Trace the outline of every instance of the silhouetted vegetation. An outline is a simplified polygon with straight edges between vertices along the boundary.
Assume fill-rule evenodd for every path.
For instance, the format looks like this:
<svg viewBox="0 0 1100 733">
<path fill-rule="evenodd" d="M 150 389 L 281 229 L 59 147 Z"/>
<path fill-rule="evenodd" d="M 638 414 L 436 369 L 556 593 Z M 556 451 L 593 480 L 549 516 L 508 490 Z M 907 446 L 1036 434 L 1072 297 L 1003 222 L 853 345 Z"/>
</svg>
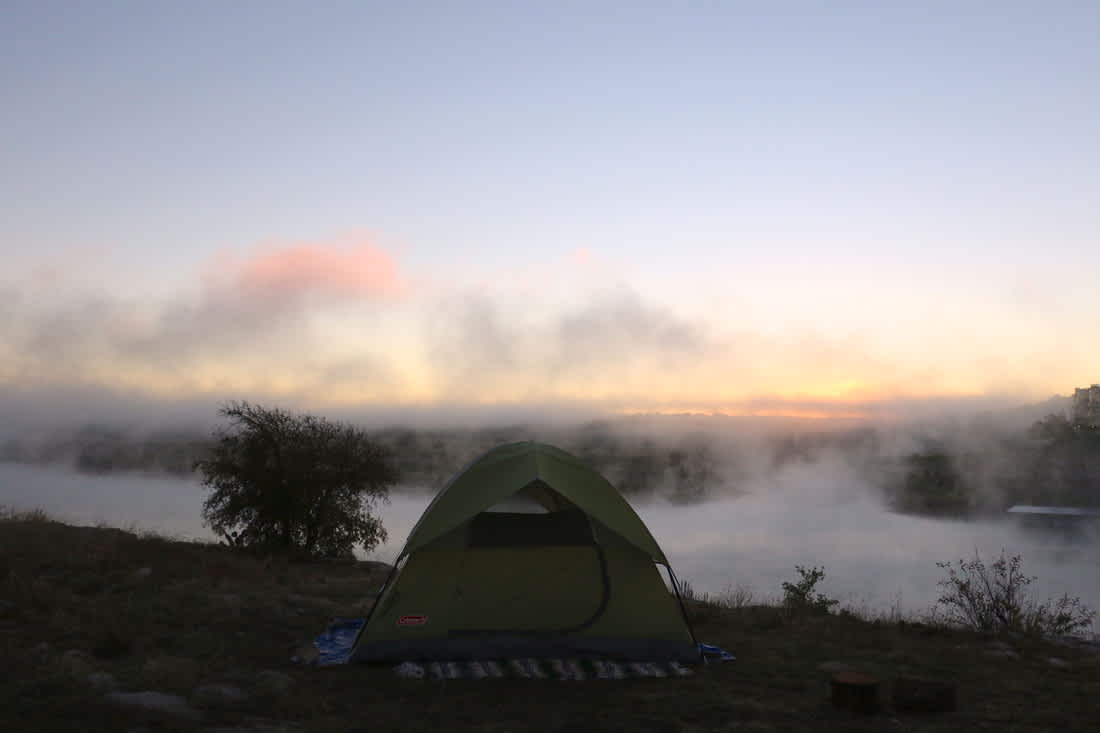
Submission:
<svg viewBox="0 0 1100 733">
<path fill-rule="evenodd" d="M 1095 611 L 1082 604 L 1079 598 L 1066 595 L 1040 603 L 1028 594 L 1028 587 L 1038 578 L 1023 574 L 1021 557 L 1017 555 L 1006 556 L 1003 550 L 1000 556 L 988 567 L 977 554 L 970 560 L 959 559 L 956 563 L 937 563 L 948 575 L 937 584 L 944 590 L 936 603 L 942 619 L 951 624 L 980 631 L 1009 631 L 1036 634 L 1072 634 L 1089 628 L 1096 615 Z"/>
<path fill-rule="evenodd" d="M 1038 445 L 1031 472 L 1032 482 L 1035 487 L 1034 502 L 1048 504 L 1089 505 L 1100 504 L 1100 428 L 1082 424 L 1075 424 L 1061 415 L 1051 415 L 1032 426 L 1031 435 Z"/>
<path fill-rule="evenodd" d="M 826 574 L 823 567 L 816 567 L 807 568 L 796 564 L 795 569 L 800 576 L 798 581 L 794 583 L 786 581 L 782 582 L 781 587 L 783 591 L 782 605 L 789 610 L 797 612 L 828 613 L 840 601 L 828 597 L 817 589 L 817 584 L 824 579 Z"/>
<path fill-rule="evenodd" d="M 789 468 L 830 461 L 882 491 L 895 511 L 941 517 L 959 517 L 1002 512 L 1013 504 L 1100 505 L 1100 429 L 1075 423 L 1054 413 L 1027 428 L 1003 429 L 991 418 L 969 424 L 919 430 L 902 442 L 886 429 L 827 430 L 760 434 L 751 437 L 725 432 L 715 423 L 664 431 L 656 420 L 649 431 L 625 421 L 600 420 L 573 427 L 550 428 L 520 424 L 478 429 L 382 429 L 372 432 L 372 441 L 387 449 L 404 487 L 436 490 L 473 458 L 500 443 L 531 439 L 550 441 L 586 460 L 628 495 L 657 495 L 676 502 L 693 502 L 719 495 L 735 495 L 767 484 L 772 476 Z M 0 460 L 41 463 L 68 462 L 86 472 L 146 471 L 189 477 L 195 464 L 209 459 L 215 442 L 196 431 L 179 430 L 144 433 L 94 425 L 44 441 L 9 440 L 0 447 Z M 896 446 L 916 441 L 917 448 L 898 453 Z"/>
<path fill-rule="evenodd" d="M 213 490 L 203 505 L 204 520 L 216 532 L 226 536 L 229 544 L 245 548 L 326 557 L 352 557 L 353 548 L 360 546 L 369 551 L 387 538 L 380 519 L 370 513 L 376 503 L 385 499 L 398 474 L 390 462 L 387 449 L 371 441 L 362 430 L 309 415 L 299 415 L 240 402 L 227 404 L 220 413 L 230 421 L 230 427 L 218 431 L 209 457 L 198 462 L 203 484 Z"/>
<path fill-rule="evenodd" d="M 896 504 L 901 511 L 942 516 L 956 516 L 969 514 L 974 491 L 967 486 L 955 463 L 956 459 L 948 453 L 938 451 L 912 454 L 906 458 L 906 474 L 904 486 Z"/>
</svg>

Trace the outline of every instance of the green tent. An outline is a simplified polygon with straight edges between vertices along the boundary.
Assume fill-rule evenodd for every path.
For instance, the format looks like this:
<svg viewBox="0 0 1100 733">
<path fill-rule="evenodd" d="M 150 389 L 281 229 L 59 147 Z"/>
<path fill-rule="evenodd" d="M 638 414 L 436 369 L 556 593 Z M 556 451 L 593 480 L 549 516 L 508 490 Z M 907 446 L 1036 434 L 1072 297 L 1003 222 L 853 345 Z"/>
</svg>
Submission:
<svg viewBox="0 0 1100 733">
<path fill-rule="evenodd" d="M 389 579 L 361 631 L 351 656 L 354 661 L 397 661 L 589 656 L 644 661 L 698 661 L 699 651 L 678 598 L 663 580 L 657 565 L 668 567 L 668 560 L 638 515 L 603 476 L 570 454 L 547 444 L 527 442 L 498 446 L 472 463 L 439 492 L 412 530 Z"/>
</svg>

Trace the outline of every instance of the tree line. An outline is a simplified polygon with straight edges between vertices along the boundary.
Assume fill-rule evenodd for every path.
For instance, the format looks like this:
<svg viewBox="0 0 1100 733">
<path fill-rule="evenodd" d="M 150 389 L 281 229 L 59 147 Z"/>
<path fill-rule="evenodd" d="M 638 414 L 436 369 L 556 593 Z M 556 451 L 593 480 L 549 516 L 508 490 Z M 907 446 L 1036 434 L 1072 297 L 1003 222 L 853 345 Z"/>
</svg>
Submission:
<svg viewBox="0 0 1100 733">
<path fill-rule="evenodd" d="M 635 496 L 656 495 L 677 502 L 695 502 L 712 496 L 745 493 L 788 465 L 813 464 L 836 455 L 871 485 L 880 488 L 896 511 L 937 516 L 961 516 L 1000 511 L 1013 504 L 1100 505 L 1100 429 L 1073 423 L 1063 415 L 1050 415 L 1023 431 L 992 431 L 969 442 L 949 439 L 932 431 L 914 436 L 912 449 L 900 454 L 892 450 L 886 431 L 872 428 L 779 434 L 751 441 L 703 429 L 670 434 L 624 429 L 614 421 L 597 421 L 575 427 L 549 430 L 521 424 L 481 429 L 416 430 L 396 427 L 370 431 L 370 439 L 388 452 L 401 487 L 436 490 L 473 458 L 500 443 L 537 438 L 552 442 L 582 458 L 606 476 L 624 493 Z M 168 430 L 140 434 L 109 426 L 94 425 L 38 443 L 11 440 L 0 446 L 0 460 L 43 463 L 69 462 L 83 472 L 145 471 L 185 477 L 193 476 L 197 464 L 210 458 L 217 446 L 217 438 L 196 431 Z"/>
</svg>

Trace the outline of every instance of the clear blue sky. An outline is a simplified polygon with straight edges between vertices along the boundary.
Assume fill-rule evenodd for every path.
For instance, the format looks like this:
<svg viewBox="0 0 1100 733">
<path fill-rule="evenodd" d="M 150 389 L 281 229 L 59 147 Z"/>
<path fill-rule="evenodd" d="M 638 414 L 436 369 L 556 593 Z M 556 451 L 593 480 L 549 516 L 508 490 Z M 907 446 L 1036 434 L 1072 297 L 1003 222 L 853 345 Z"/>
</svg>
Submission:
<svg viewBox="0 0 1100 733">
<path fill-rule="evenodd" d="M 689 359 L 706 391 L 676 390 L 658 364 L 668 355 L 658 339 L 626 392 L 612 389 L 624 367 L 611 358 L 594 397 L 628 408 L 653 392 L 661 406 L 729 402 L 803 390 L 809 398 L 890 393 L 927 376 L 929 394 L 1013 391 L 1037 396 L 1093 378 L 1100 347 L 1075 346 L 1049 359 L 1074 334 L 1100 327 L 1100 4 L 1076 2 L 438 3 L 5 2 L 0 25 L 0 197 L 0 253 L 11 266 L 4 282 L 28 309 L 20 339 L 77 303 L 70 290 L 34 292 L 35 268 L 96 259 L 65 276 L 108 302 L 114 321 L 137 300 L 163 310 L 153 330 L 205 307 L 199 284 L 220 256 L 246 261 L 306 242 L 319 253 L 357 232 L 393 260 L 410 293 L 363 316 L 381 333 L 398 332 L 394 347 L 350 356 L 391 361 L 390 371 L 421 375 L 390 388 L 421 400 L 454 399 L 452 379 L 433 372 L 434 337 L 418 337 L 442 297 L 467 299 L 485 279 L 495 283 L 488 297 L 506 327 L 558 330 L 570 313 L 621 298 L 633 308 L 701 335 Z M 543 310 L 516 308 L 508 280 L 577 259 L 596 277 L 567 275 Z M 546 375 L 530 364 L 573 355 L 525 351 L 495 382 L 517 380 L 510 391 L 485 390 L 484 400 L 537 398 Z M 168 384 L 152 363 L 113 342 L 86 345 L 104 365 L 125 363 L 137 385 Z M 356 329 L 356 304 L 307 304 L 310 338 Z M 820 384 L 799 370 L 822 353 L 849 352 Z M 581 375 L 540 395 L 586 399 Z M 280 354 L 288 337 L 281 331 L 248 354 Z M 39 370 L 29 360 L 1 377 L 16 382 Z M 733 366 L 747 369 L 736 388 L 715 382 Z M 230 364 L 203 366 L 232 384 Z M 56 379 L 86 378 L 72 369 Z"/>
</svg>

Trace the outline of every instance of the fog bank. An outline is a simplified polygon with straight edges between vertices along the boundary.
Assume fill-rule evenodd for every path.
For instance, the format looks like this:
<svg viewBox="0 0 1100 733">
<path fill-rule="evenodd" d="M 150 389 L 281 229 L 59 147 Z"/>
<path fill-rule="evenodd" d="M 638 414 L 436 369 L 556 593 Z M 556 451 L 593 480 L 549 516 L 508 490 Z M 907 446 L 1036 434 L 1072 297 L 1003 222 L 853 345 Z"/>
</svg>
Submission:
<svg viewBox="0 0 1100 733">
<path fill-rule="evenodd" d="M 1071 536 L 1021 528 L 1009 520 L 949 521 L 887 512 L 879 491 L 842 465 L 803 464 L 781 470 L 746 494 L 686 505 L 657 500 L 632 502 L 668 555 L 678 575 L 700 592 L 719 593 L 730 586 L 750 588 L 758 600 L 777 598 L 782 580 L 796 580 L 795 564 L 824 566 L 828 574 L 821 589 L 847 606 L 884 613 L 892 608 L 915 614 L 927 610 L 939 593 L 935 583 L 944 575 L 935 564 L 972 556 L 975 551 L 990 560 L 1003 549 L 1023 555 L 1025 572 L 1039 577 L 1034 589 L 1043 598 L 1067 592 L 1100 609 L 1100 543 L 1095 532 Z M 40 507 L 66 521 L 147 529 L 179 537 L 211 539 L 200 518 L 203 488 L 195 481 L 133 475 L 89 477 L 58 468 L 0 464 L 0 504 L 25 509 Z M 370 555 L 377 560 L 392 561 L 433 492 L 412 490 L 397 493 L 380 511 L 391 539 Z"/>
</svg>

